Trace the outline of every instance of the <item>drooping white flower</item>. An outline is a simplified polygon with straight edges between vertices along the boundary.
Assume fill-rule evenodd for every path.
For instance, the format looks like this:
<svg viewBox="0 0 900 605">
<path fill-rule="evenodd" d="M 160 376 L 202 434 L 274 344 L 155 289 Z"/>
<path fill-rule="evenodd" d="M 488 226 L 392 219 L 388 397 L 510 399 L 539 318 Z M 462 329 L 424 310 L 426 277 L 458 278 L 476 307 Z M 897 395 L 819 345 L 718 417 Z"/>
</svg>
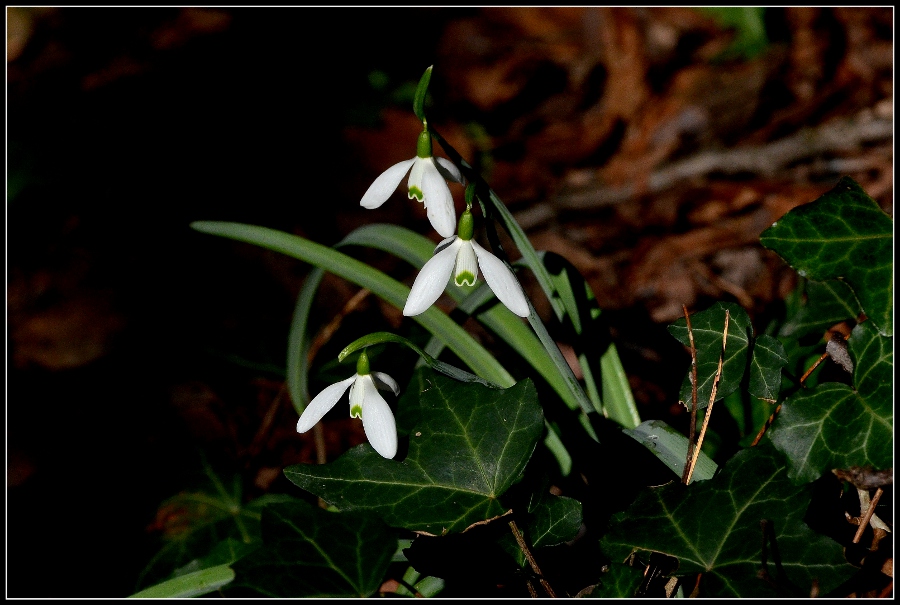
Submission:
<svg viewBox="0 0 900 605">
<path fill-rule="evenodd" d="M 485 280 L 498 299 L 514 313 L 522 317 L 527 317 L 530 313 L 529 304 L 521 287 L 515 276 L 503 262 L 472 239 L 473 231 L 473 220 L 470 210 L 467 209 L 459 220 L 459 235 L 445 239 L 437 246 L 435 254 L 422 268 L 413 285 L 403 310 L 404 316 L 415 316 L 427 310 L 439 297 L 452 277 L 457 286 L 475 285 L 480 269 Z"/>
<path fill-rule="evenodd" d="M 360 205 L 368 209 L 380 207 L 397 188 L 405 175 L 409 172 L 408 189 L 408 197 L 422 202 L 426 209 L 430 223 L 441 236 L 446 238 L 453 235 L 456 227 L 456 214 L 453 197 L 445 179 L 461 183 L 465 180 L 456 166 L 445 158 L 433 157 L 431 135 L 426 129 L 419 136 L 417 147 L 417 156 L 412 159 L 403 161 L 390 167 L 375 180 L 361 199 Z"/>
<path fill-rule="evenodd" d="M 329 411 L 334 407 L 349 387 L 350 416 L 362 419 L 363 427 L 367 438 L 372 447 L 382 456 L 389 459 L 396 455 L 398 442 L 394 416 L 388 404 L 378 392 L 378 388 L 392 390 L 396 396 L 400 392 L 396 382 L 387 374 L 380 372 L 370 372 L 367 355 L 363 350 L 357 363 L 357 371 L 354 376 L 331 385 L 318 394 L 307 406 L 297 422 L 297 433 L 304 433 L 310 429 Z"/>
</svg>

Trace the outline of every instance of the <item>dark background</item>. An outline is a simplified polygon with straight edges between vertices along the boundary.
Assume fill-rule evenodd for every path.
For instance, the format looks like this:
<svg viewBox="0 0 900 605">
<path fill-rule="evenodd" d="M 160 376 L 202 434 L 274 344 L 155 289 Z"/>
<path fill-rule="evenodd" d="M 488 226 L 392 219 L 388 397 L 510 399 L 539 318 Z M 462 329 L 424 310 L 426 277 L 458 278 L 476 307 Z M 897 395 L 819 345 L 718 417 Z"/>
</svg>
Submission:
<svg viewBox="0 0 900 605">
<path fill-rule="evenodd" d="M 201 451 L 218 468 L 244 476 L 247 496 L 293 489 L 279 473 L 283 465 L 315 459 L 311 436 L 293 432 L 296 416 L 282 391 L 287 336 L 294 300 L 309 267 L 290 258 L 193 232 L 193 220 L 232 220 L 277 228 L 329 245 L 364 222 L 389 220 L 432 234 L 423 212 L 399 193 L 376 212 L 359 209 L 360 196 L 382 169 L 411 156 L 418 125 L 410 110 L 411 91 L 425 68 L 433 64 L 431 122 L 475 164 L 533 238 L 534 246 L 566 255 L 589 280 L 611 327 L 643 417 L 685 423 L 676 393 L 688 358 L 664 328 L 687 308 L 700 311 L 715 300 L 733 300 L 746 307 L 759 331 L 776 315 L 796 279 L 777 257 L 758 246 L 758 234 L 791 208 L 819 197 L 845 175 L 853 177 L 892 215 L 893 9 L 889 8 L 767 8 L 766 41 L 758 54 L 735 52 L 736 32 L 709 15 L 688 8 L 250 9 L 7 8 L 7 597 L 121 597 L 134 593 L 138 574 L 158 547 L 159 503 L 198 480 Z M 403 318 L 371 297 L 344 316 L 340 334 L 361 335 L 379 322 L 396 329 Z M 330 321 L 356 288 L 329 278 L 315 310 L 318 326 Z M 330 458 L 364 439 L 357 421 L 334 417 L 326 434 Z M 782 156 L 773 145 L 801 132 L 829 133 L 837 124 L 851 134 Z M 758 163 L 704 164 L 697 158 L 742 149 Z M 376 254 L 371 261 L 407 279 L 402 266 Z M 349 340 L 337 338 L 319 357 L 326 361 Z"/>
</svg>

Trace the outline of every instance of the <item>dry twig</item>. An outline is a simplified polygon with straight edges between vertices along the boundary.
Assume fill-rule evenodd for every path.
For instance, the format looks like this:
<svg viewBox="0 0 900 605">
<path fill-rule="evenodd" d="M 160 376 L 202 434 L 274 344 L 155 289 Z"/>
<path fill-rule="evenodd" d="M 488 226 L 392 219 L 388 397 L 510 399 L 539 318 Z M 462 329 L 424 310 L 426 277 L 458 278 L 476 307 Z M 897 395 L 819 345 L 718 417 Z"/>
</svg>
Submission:
<svg viewBox="0 0 900 605">
<path fill-rule="evenodd" d="M 689 467 L 685 484 L 689 483 L 697 461 L 707 429 L 714 403 L 716 399 L 717 389 L 721 376 L 726 348 L 728 328 L 730 317 L 730 312 L 726 309 L 725 319 L 723 333 L 722 348 L 719 359 L 717 371 L 713 383 L 709 403 L 704 416 L 704 420 L 696 446 Z"/>
</svg>

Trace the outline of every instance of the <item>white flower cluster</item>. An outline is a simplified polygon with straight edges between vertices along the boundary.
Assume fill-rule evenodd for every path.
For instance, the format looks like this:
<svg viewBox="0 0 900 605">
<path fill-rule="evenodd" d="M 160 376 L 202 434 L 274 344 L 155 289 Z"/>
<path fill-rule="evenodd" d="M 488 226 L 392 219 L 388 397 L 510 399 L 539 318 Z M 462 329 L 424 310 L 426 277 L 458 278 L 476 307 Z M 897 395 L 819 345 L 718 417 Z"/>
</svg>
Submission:
<svg viewBox="0 0 900 605">
<path fill-rule="evenodd" d="M 436 248 L 433 256 L 422 268 L 413 285 L 403 310 L 404 316 L 414 316 L 424 312 L 437 300 L 451 279 L 459 286 L 475 284 L 480 272 L 498 299 L 518 316 L 529 317 L 530 306 L 518 281 L 506 264 L 473 239 L 473 219 L 468 207 L 457 224 L 454 200 L 446 180 L 464 183 L 464 179 L 456 166 L 448 160 L 432 156 L 431 136 L 426 127 L 419 137 L 416 157 L 391 166 L 375 180 L 362 197 L 360 204 L 367 209 L 379 208 L 394 192 L 408 172 L 408 197 L 423 203 L 431 224 L 444 239 Z M 297 432 L 307 432 L 338 402 L 349 387 L 350 417 L 361 417 L 367 438 L 374 449 L 385 458 L 394 458 L 397 450 L 396 424 L 391 409 L 378 392 L 379 388 L 392 390 L 396 396 L 399 390 L 395 381 L 384 373 L 369 371 L 368 359 L 363 351 L 354 376 L 329 386 L 315 397 L 305 409 L 297 424 Z"/>
</svg>

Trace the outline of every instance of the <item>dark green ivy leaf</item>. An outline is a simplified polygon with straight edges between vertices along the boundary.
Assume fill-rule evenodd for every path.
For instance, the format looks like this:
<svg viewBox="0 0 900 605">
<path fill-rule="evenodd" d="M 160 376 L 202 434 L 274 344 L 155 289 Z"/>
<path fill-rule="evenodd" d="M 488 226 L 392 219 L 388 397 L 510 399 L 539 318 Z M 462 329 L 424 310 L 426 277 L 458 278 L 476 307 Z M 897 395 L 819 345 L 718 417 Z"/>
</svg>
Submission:
<svg viewBox="0 0 900 605">
<path fill-rule="evenodd" d="M 883 335 L 892 336 L 893 276 L 893 221 L 853 179 L 844 176 L 834 188 L 813 202 L 794 208 L 760 235 L 761 244 L 777 253 L 802 276 L 817 281 L 840 279 L 847 283 L 856 295 L 865 313 Z"/>
<path fill-rule="evenodd" d="M 262 531 L 264 546 L 234 564 L 235 579 L 229 587 L 229 594 L 249 595 L 279 598 L 318 597 L 366 597 L 375 593 L 381 585 L 398 543 L 396 534 L 374 514 L 365 512 L 343 513 L 330 512 L 300 501 L 269 505 L 262 512 Z"/>
<path fill-rule="evenodd" d="M 827 329 L 843 321 L 856 319 L 861 311 L 859 304 L 854 293 L 844 282 L 837 280 L 829 280 L 821 282 L 806 281 L 806 302 L 793 317 L 789 318 L 779 332 L 780 336 L 798 338 L 810 333 L 817 331 L 823 332 Z"/>
<path fill-rule="evenodd" d="M 893 467 L 893 362 L 892 339 L 881 335 L 869 320 L 856 326 L 848 340 L 851 355 L 854 361 L 854 388 L 840 383 L 823 383 L 813 389 L 802 390 L 784 402 L 775 423 L 768 434 L 775 446 L 787 455 L 791 468 L 789 476 L 799 482 L 811 481 L 833 468 L 871 465 L 879 469 Z"/>
<path fill-rule="evenodd" d="M 581 527 L 582 521 L 582 504 L 577 500 L 567 497 L 551 495 L 547 490 L 533 495 L 533 500 L 528 507 L 528 512 L 533 515 L 531 522 L 527 526 L 527 537 L 534 548 L 556 545 L 574 538 Z"/>
<path fill-rule="evenodd" d="M 633 552 L 638 550 L 659 552 L 679 559 L 678 576 L 701 572 L 700 595 L 706 597 L 808 597 L 815 580 L 822 593 L 827 593 L 853 574 L 856 569 L 845 561 L 839 543 L 810 530 L 803 519 L 811 499 L 812 485 L 796 486 L 787 476 L 787 470 L 781 454 L 765 442 L 737 453 L 713 479 L 689 486 L 673 483 L 641 492 L 620 523 L 615 524 L 602 541 L 602 548 L 615 561 L 623 561 Z M 762 520 L 766 520 L 771 530 L 764 561 Z M 760 578 L 764 569 L 772 582 Z"/>
<path fill-rule="evenodd" d="M 722 372 L 716 393 L 716 400 L 722 399 L 739 388 L 743 376 L 747 368 L 748 348 L 749 340 L 752 336 L 752 329 L 748 315 L 741 307 L 733 303 L 724 303 L 718 302 L 708 309 L 691 315 L 690 317 L 697 358 L 697 371 L 698 381 L 697 396 L 698 410 L 708 407 L 722 346 L 726 309 L 730 315 Z M 669 333 L 688 348 L 691 342 L 685 319 L 681 318 L 668 327 Z M 685 406 L 690 410 L 692 399 L 691 372 L 690 366 L 681 387 L 680 397 Z"/>
<path fill-rule="evenodd" d="M 600 577 L 600 583 L 595 586 L 592 591 L 581 596 L 593 598 L 633 598 L 643 579 L 643 574 L 642 570 L 620 563 L 611 563 Z"/>
<path fill-rule="evenodd" d="M 543 431 L 543 415 L 533 383 L 527 379 L 506 390 L 488 388 L 476 383 L 461 383 L 426 368 L 417 372 L 410 387 L 419 391 L 420 416 L 409 436 L 409 454 L 402 462 L 384 459 L 366 443 L 352 449 L 333 462 L 325 465 L 300 464 L 285 468 L 285 474 L 292 482 L 342 510 L 374 510 L 390 525 L 437 535 L 462 530 L 475 523 L 506 513 L 498 498 L 520 477 Z"/>
<path fill-rule="evenodd" d="M 781 387 L 782 369 L 788 362 L 784 347 L 780 341 L 769 335 L 764 334 L 756 338 L 753 344 L 753 353 L 749 372 L 749 391 L 752 396 L 771 402 L 776 402 Z"/>
</svg>

